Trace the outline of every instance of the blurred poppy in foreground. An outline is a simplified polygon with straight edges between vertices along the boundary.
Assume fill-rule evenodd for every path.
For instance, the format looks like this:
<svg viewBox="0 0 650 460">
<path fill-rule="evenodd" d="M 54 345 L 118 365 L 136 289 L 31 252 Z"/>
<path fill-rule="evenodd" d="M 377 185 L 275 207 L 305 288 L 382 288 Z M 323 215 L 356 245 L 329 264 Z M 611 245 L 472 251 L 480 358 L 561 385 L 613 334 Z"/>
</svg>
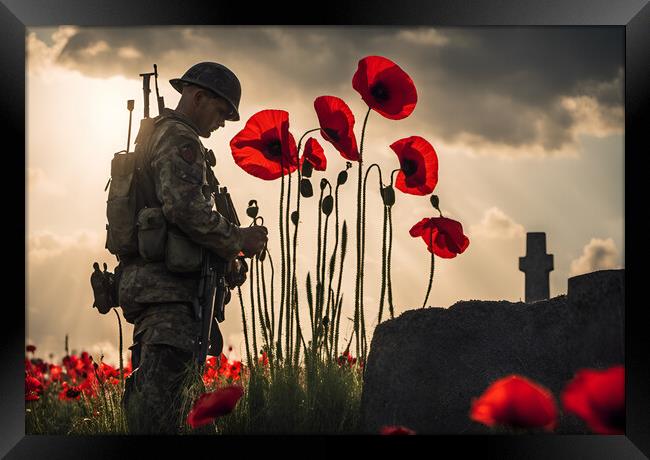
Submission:
<svg viewBox="0 0 650 460">
<path fill-rule="evenodd" d="M 557 409 L 551 392 L 546 388 L 518 375 L 511 375 L 498 380 L 491 385 L 487 389 L 479 398 L 472 401 L 470 418 L 475 421 L 490 426 L 500 425 L 515 428 L 537 428 L 541 427 L 549 431 L 555 428 L 557 417 Z"/>
<path fill-rule="evenodd" d="M 592 431 L 601 434 L 625 434 L 625 366 L 620 365 L 604 370 L 584 369 L 577 372 L 575 376 L 566 386 L 561 397 L 565 411 L 576 414 L 585 421 Z"/>
<path fill-rule="evenodd" d="M 263 110 L 251 116 L 241 131 L 233 137 L 230 143 L 233 158 L 236 164 L 249 174 L 265 180 L 272 180 L 294 171 L 297 167 L 297 149 L 294 137 L 289 131 L 289 113 L 283 110 Z"/>
<path fill-rule="evenodd" d="M 415 435 L 416 432 L 406 427 L 400 426 L 383 426 L 380 430 L 380 435 Z"/>
<path fill-rule="evenodd" d="M 396 178 L 395 187 L 405 193 L 416 195 L 426 195 L 432 192 L 435 188 L 438 182 L 438 157 L 432 145 L 422 137 L 418 136 L 413 136 L 396 141 L 390 145 L 391 149 L 397 154 L 400 164 L 400 170 Z"/>
<path fill-rule="evenodd" d="M 409 232 L 412 237 L 416 237 L 421 236 L 427 245 L 428 250 L 438 256 L 444 258 L 453 258 L 465 251 L 469 244 L 469 239 L 463 233 L 462 225 L 457 221 L 443 217 L 432 217 L 423 219 L 412 227 Z"/>
<path fill-rule="evenodd" d="M 362 98 L 369 107 L 388 119 L 397 120 L 408 117 L 413 111 L 417 102 L 417 92 L 411 77 L 392 61 L 382 56 L 368 56 L 359 61 L 358 68 L 353 77 L 352 84 L 353 88 L 360 93 Z"/>
<path fill-rule="evenodd" d="M 314 104 L 321 130 L 321 135 L 337 149 L 344 158 L 353 161 L 359 161 L 359 154 L 353 129 L 355 121 L 353 114 L 345 102 L 340 98 L 333 96 L 321 96 L 315 99 Z"/>
<path fill-rule="evenodd" d="M 187 417 L 187 422 L 193 429 L 213 422 L 215 418 L 231 413 L 235 408 L 237 403 L 243 394 L 243 389 L 241 386 L 231 385 L 233 386 L 224 387 L 213 392 L 202 394 L 194 404 Z"/>
</svg>

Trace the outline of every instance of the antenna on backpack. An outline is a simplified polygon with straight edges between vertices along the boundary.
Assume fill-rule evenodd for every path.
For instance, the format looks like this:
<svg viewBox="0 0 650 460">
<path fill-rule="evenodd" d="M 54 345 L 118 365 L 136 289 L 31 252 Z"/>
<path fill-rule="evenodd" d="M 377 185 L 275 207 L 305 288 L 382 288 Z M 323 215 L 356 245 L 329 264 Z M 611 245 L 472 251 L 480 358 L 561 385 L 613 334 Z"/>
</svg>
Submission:
<svg viewBox="0 0 650 460">
<path fill-rule="evenodd" d="M 127 100 L 127 109 L 129 112 L 129 125 L 128 129 L 127 146 L 126 151 L 128 154 L 130 147 L 131 128 L 132 126 L 132 113 L 134 109 L 134 100 Z"/>
<path fill-rule="evenodd" d="M 157 82 L 158 74 L 157 69 L 157 65 L 153 63 L 154 71 L 155 87 L 157 100 L 158 108 L 158 114 L 161 115 L 162 111 L 164 108 L 164 98 L 159 94 L 159 90 Z"/>
</svg>

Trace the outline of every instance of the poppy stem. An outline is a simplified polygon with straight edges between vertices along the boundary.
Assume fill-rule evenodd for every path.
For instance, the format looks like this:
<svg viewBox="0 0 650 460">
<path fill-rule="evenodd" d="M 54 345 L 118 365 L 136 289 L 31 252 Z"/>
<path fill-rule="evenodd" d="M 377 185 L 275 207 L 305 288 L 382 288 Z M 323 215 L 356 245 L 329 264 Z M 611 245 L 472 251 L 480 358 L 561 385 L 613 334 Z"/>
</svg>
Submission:
<svg viewBox="0 0 650 460">
<path fill-rule="evenodd" d="M 283 212 L 284 186 L 284 166 L 283 157 L 281 157 L 281 167 L 282 171 L 281 180 L 280 201 L 279 208 L 279 231 L 280 239 L 281 261 L 281 289 L 280 306 L 278 330 L 278 341 L 281 345 L 282 335 L 283 317 L 284 309 L 285 287 L 286 278 L 285 267 L 284 240 L 284 234 L 282 222 Z M 288 360 L 289 349 L 288 328 L 287 328 L 287 346 L 286 351 Z M 287 323 L 288 321 L 288 311 L 287 313 Z"/>
<path fill-rule="evenodd" d="M 268 351 L 269 347 L 269 334 L 267 328 L 267 322 L 268 314 L 265 316 L 263 313 L 260 289 L 260 267 L 259 260 L 258 256 L 255 256 L 255 276 L 257 296 L 257 302 L 260 325 L 265 345 Z"/>
<path fill-rule="evenodd" d="M 253 258 L 251 258 L 250 269 L 250 278 L 249 283 L 250 289 L 251 311 L 252 340 L 253 344 L 253 350 L 257 360 L 258 351 L 256 339 L 255 313 L 254 285 L 254 269 Z"/>
<path fill-rule="evenodd" d="M 267 328 L 269 332 L 269 354 L 271 358 L 271 363 L 273 363 L 273 358 L 275 354 L 274 345 L 274 319 L 273 304 L 271 298 L 271 314 L 269 319 L 269 314 L 267 293 L 265 276 L 264 265 L 264 260 L 261 263 L 261 270 L 262 288 L 264 301 L 264 305 L 265 317 L 267 324 Z M 271 286 L 273 282 L 273 275 L 271 281 Z"/>
<path fill-rule="evenodd" d="M 293 319 L 294 315 L 293 308 L 293 288 L 291 262 L 291 245 L 289 228 L 291 196 L 291 173 L 290 166 L 287 167 L 288 173 L 287 196 L 286 217 L 285 215 L 286 243 L 287 267 L 287 291 L 286 295 L 287 303 L 287 311 L 291 311 L 291 328 L 290 326 L 291 341 L 293 338 L 293 326 L 294 328 Z"/>
<path fill-rule="evenodd" d="M 425 308 L 430 292 L 432 285 L 433 278 L 434 274 L 434 254 L 432 250 L 431 255 L 431 262 L 430 273 L 429 282 L 422 308 Z M 432 247 L 433 231 L 430 240 L 430 247 Z"/>
<path fill-rule="evenodd" d="M 328 309 L 330 302 L 330 295 L 332 298 L 332 316 L 330 319 L 329 338 L 330 344 L 330 349 L 333 349 L 334 340 L 335 318 L 336 318 L 337 296 L 333 296 L 332 285 L 335 270 L 336 258 L 336 253 L 338 249 L 339 237 L 339 223 L 338 200 L 338 190 L 340 186 L 337 180 L 337 185 L 335 188 L 335 243 L 330 262 L 330 267 L 328 290 Z"/>
<path fill-rule="evenodd" d="M 380 324 L 382 318 L 386 288 L 387 254 L 386 246 L 387 240 L 387 228 L 388 216 L 387 209 L 388 207 L 384 205 L 383 210 L 383 224 L 382 231 L 383 235 L 382 240 L 382 276 L 381 286 L 380 303 L 378 319 L 378 324 Z"/>
<path fill-rule="evenodd" d="M 240 285 L 237 288 L 238 293 L 238 297 L 240 302 L 242 317 L 242 323 L 246 349 L 247 358 L 249 370 L 253 369 L 252 368 L 252 357 L 250 351 L 249 341 L 246 321 L 246 317 L 245 308 L 243 302 L 243 298 Z"/>
<path fill-rule="evenodd" d="M 392 207 L 388 207 L 387 211 L 388 213 L 388 227 L 389 231 L 388 242 L 387 269 L 387 280 L 388 296 L 389 312 L 392 320 L 394 317 L 394 312 L 392 292 L 391 260 L 392 250 L 392 237 L 393 233 L 392 220 Z"/>
<path fill-rule="evenodd" d="M 315 354 L 318 347 L 320 322 L 321 322 L 321 297 L 322 283 L 321 279 L 322 241 L 322 204 L 324 192 L 324 188 L 321 187 L 318 205 L 317 255 L 316 280 L 316 292 L 314 322 L 314 330 L 312 338 L 312 347 Z"/>
<path fill-rule="evenodd" d="M 370 171 L 375 167 L 377 168 L 379 178 L 380 190 L 383 183 L 382 179 L 381 170 L 377 163 L 373 163 L 366 170 L 363 182 L 362 191 L 362 219 L 361 249 L 361 257 L 358 275 L 360 279 L 360 312 L 361 343 L 362 349 L 361 355 L 365 357 L 367 343 L 365 325 L 365 315 L 363 309 L 363 298 L 364 276 L 365 252 L 365 227 L 366 205 L 367 182 Z"/>
<path fill-rule="evenodd" d="M 335 349 L 337 353 L 338 347 L 340 328 L 340 324 L 342 305 L 342 300 L 341 287 L 344 264 L 346 254 L 347 250 L 347 223 L 344 219 L 343 223 L 341 235 L 341 256 L 338 281 L 336 294 L 337 310 L 337 317 L 335 337 Z"/>
<path fill-rule="evenodd" d="M 305 132 L 301 137 L 298 144 L 297 151 L 298 159 L 299 161 L 300 146 L 301 148 L 302 141 L 306 135 L 312 132 L 316 131 L 320 131 L 321 128 L 313 128 L 315 129 L 311 129 Z M 300 162 L 298 161 L 298 167 L 300 167 Z"/>
<path fill-rule="evenodd" d="M 363 280 L 360 276 L 361 270 L 362 248 L 363 230 L 362 207 L 362 188 L 363 166 L 363 147 L 367 123 L 371 108 L 369 107 L 365 116 L 362 128 L 362 133 L 360 141 L 359 156 L 358 184 L 357 191 L 357 224 L 356 231 L 357 243 L 357 282 L 355 292 L 354 334 L 356 339 L 356 346 L 357 356 L 359 356 L 360 348 L 359 326 L 361 310 L 363 309 L 363 302 L 361 295 Z"/>
</svg>

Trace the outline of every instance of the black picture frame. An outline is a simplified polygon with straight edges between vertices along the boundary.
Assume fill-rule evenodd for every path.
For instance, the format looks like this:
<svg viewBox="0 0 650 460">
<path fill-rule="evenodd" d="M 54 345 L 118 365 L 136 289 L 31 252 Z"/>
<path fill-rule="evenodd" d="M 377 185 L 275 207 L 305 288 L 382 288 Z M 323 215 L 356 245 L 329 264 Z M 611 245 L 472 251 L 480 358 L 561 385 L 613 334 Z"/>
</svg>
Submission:
<svg viewBox="0 0 650 460">
<path fill-rule="evenodd" d="M 456 458 L 469 453 L 497 458 L 648 458 L 650 454 L 650 368 L 643 311 L 648 307 L 639 300 L 642 262 L 639 250 L 643 202 L 641 196 L 641 160 L 650 150 L 646 132 L 649 126 L 650 38 L 650 7 L 647 0 L 580 0 L 422 1 L 402 0 L 398 2 L 371 0 L 343 4 L 295 5 L 291 14 L 274 3 L 254 7 L 244 2 L 212 2 L 159 0 L 155 2 L 70 0 L 60 1 L 36 0 L 2 0 L 0 6 L 3 97 L 3 140 L 13 140 L 18 144 L 4 151 L 5 179 L 2 184 L 6 205 L 14 205 L 18 219 L 6 219 L 6 227 L 14 233 L 5 241 L 20 241 L 24 227 L 26 201 L 14 200 L 20 186 L 26 187 L 17 172 L 25 165 L 25 107 L 25 27 L 64 25 L 105 26 L 237 24 L 308 25 L 565 26 L 616 26 L 625 28 L 625 230 L 626 308 L 625 325 L 626 349 L 626 434 L 618 436 L 572 435 L 488 436 L 443 436 L 400 438 L 376 437 L 351 442 L 365 448 L 377 446 L 388 454 L 392 448 L 401 453 L 412 443 L 424 443 L 432 456 L 449 448 Z M 24 296 L 18 298 L 5 302 L 7 315 L 12 305 L 17 317 L 2 321 L 2 368 L 0 412 L 2 430 L 0 453 L 10 458 L 113 458 L 145 455 L 147 459 L 174 447 L 184 449 L 217 449 L 215 456 L 231 450 L 245 456 L 249 441 L 225 441 L 216 437 L 157 437 L 155 441 L 138 437 L 95 436 L 87 437 L 26 436 L 24 422 L 23 375 L 25 316 L 16 306 Z M 324 437 L 316 441 L 319 452 L 341 449 L 341 442 Z M 268 447 L 285 446 L 296 441 L 287 437 L 267 438 L 259 444 Z M 16 277 L 24 267 L 19 254 L 8 264 Z M 19 293 L 18 281 L 3 283 Z M 292 448 L 293 452 L 309 455 L 304 449 Z M 15 242 L 7 246 L 21 248 Z"/>
</svg>

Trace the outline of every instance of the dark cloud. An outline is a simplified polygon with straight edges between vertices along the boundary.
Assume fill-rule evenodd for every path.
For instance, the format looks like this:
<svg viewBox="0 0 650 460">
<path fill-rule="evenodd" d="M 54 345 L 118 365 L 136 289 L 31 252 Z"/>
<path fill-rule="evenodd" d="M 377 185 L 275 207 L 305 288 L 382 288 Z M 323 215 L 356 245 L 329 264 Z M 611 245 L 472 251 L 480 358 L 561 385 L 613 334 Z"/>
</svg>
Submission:
<svg viewBox="0 0 650 460">
<path fill-rule="evenodd" d="M 477 142 L 485 141 L 514 147 L 537 145 L 549 152 L 576 141 L 574 129 L 579 121 L 562 103 L 562 98 L 584 96 L 594 98 L 600 108 L 622 107 L 623 91 L 621 74 L 624 54 L 624 38 L 622 29 L 605 27 L 493 28 L 404 29 L 380 27 L 349 28 L 339 27 L 192 27 L 155 27 L 146 29 L 116 28 L 82 28 L 68 42 L 58 57 L 59 63 L 95 77 L 121 75 L 133 78 L 156 62 L 166 79 L 179 76 L 190 66 L 200 60 L 213 60 L 231 67 L 242 79 L 244 96 L 263 104 L 281 101 L 296 91 L 311 98 L 321 94 L 341 94 L 341 89 L 351 87 L 351 78 L 361 57 L 377 53 L 394 60 L 412 76 L 418 88 L 419 100 L 414 116 L 440 138 L 451 141 L 467 135 Z M 622 129 L 622 117 L 603 114 L 605 121 Z"/>
</svg>

